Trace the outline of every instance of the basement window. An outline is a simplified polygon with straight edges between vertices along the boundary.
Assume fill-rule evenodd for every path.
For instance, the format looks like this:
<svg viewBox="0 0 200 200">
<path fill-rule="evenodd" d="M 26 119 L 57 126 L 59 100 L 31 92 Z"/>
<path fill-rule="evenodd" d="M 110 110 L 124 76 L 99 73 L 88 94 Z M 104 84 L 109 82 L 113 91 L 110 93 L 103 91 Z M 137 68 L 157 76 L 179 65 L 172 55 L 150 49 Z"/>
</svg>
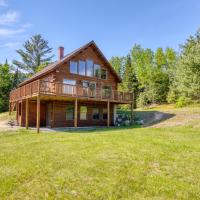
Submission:
<svg viewBox="0 0 200 200">
<path fill-rule="evenodd" d="M 103 119 L 107 119 L 107 108 L 103 108 Z"/>
<path fill-rule="evenodd" d="M 73 120 L 74 118 L 74 106 L 72 105 L 67 105 L 66 112 L 66 120 Z"/>
<path fill-rule="evenodd" d="M 81 106 L 80 109 L 80 120 L 87 120 L 87 106 Z"/>
<path fill-rule="evenodd" d="M 99 120 L 99 108 L 93 108 L 92 113 L 93 119 L 95 120 Z"/>
</svg>

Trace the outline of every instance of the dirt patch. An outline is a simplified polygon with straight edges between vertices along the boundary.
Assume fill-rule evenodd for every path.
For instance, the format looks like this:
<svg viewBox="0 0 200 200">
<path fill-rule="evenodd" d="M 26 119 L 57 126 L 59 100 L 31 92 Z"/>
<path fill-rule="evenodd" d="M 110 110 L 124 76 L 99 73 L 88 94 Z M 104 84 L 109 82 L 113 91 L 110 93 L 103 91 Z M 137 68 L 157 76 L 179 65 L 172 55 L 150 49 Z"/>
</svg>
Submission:
<svg viewBox="0 0 200 200">
<path fill-rule="evenodd" d="M 8 120 L 0 120 L 0 131 L 10 130 L 14 130 L 19 128 L 20 127 L 16 126 L 16 124 Z"/>
</svg>

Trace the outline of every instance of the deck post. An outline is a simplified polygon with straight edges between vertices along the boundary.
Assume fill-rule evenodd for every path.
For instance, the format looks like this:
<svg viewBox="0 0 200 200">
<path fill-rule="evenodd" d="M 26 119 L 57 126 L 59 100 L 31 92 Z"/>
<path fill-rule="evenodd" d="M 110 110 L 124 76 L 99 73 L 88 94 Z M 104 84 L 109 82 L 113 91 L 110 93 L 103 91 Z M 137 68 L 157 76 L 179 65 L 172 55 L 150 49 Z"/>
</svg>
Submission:
<svg viewBox="0 0 200 200">
<path fill-rule="evenodd" d="M 77 112 L 78 102 L 76 97 L 75 101 L 74 114 L 74 127 L 77 127 Z"/>
<path fill-rule="evenodd" d="M 30 99 L 26 98 L 26 129 L 28 129 L 29 125 L 29 100 Z"/>
<path fill-rule="evenodd" d="M 17 126 L 18 124 L 18 111 L 19 113 L 18 101 L 16 101 L 16 116 Z"/>
<path fill-rule="evenodd" d="M 131 125 L 133 125 L 134 116 L 133 115 L 133 110 L 134 104 L 133 103 L 129 104 L 131 105 Z"/>
<path fill-rule="evenodd" d="M 39 133 L 40 129 L 40 97 L 38 94 L 37 99 L 37 133 Z"/>
<path fill-rule="evenodd" d="M 107 127 L 111 126 L 110 125 L 110 101 L 107 101 Z"/>
</svg>

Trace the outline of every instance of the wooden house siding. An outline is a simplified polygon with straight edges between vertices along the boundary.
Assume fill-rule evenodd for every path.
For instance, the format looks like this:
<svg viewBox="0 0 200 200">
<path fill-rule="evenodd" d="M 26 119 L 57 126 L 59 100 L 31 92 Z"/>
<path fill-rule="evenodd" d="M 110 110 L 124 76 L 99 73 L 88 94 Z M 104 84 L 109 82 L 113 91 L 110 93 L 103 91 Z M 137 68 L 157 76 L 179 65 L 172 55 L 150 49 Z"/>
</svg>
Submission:
<svg viewBox="0 0 200 200">
<path fill-rule="evenodd" d="M 97 84 L 97 88 L 101 88 L 104 85 L 112 86 L 112 90 L 117 90 L 117 81 L 115 77 L 111 72 L 109 67 L 100 59 L 92 49 L 91 47 L 88 47 L 86 50 L 80 53 L 71 59 L 71 61 L 76 61 L 78 62 L 80 60 L 86 61 L 87 59 L 90 60 L 94 60 L 92 61 L 96 64 L 98 64 L 103 68 L 107 70 L 107 78 L 106 80 L 99 78 L 95 77 L 91 77 L 77 74 L 74 74 L 70 73 L 70 61 L 67 62 L 62 64 L 58 69 L 56 75 L 56 81 L 59 82 L 63 82 L 63 81 L 64 78 L 69 79 L 76 80 L 77 85 L 81 85 L 81 81 L 85 81 L 96 82 Z"/>
<path fill-rule="evenodd" d="M 29 79 L 20 84 L 18 88 L 10 92 L 10 109 L 16 108 L 16 118 L 19 125 L 28 127 L 31 126 L 37 126 L 37 130 L 39 133 L 39 127 L 42 126 L 54 127 L 91 126 L 109 126 L 114 124 L 114 107 L 118 104 L 128 104 L 133 105 L 133 93 L 117 91 L 117 86 L 121 79 L 116 73 L 112 67 L 95 44 L 93 41 L 82 47 L 46 67 L 46 68 Z M 88 76 L 70 73 L 70 61 L 74 61 L 78 62 L 80 60 L 84 61 L 88 60 L 92 60 L 94 64 L 98 64 L 102 68 L 107 70 L 107 78 L 103 79 L 100 77 L 90 77 Z M 74 105 L 74 120 L 68 120 L 66 118 L 67 105 Z M 95 93 L 91 94 L 90 88 L 83 88 L 83 81 L 96 83 Z M 87 120 L 80 120 L 80 106 L 87 106 Z M 93 117 L 92 112 L 94 108 L 98 108 L 100 112 L 100 118 L 94 120 Z M 76 85 L 71 85 L 63 83 L 63 79 L 73 80 L 76 81 Z M 111 86 L 111 90 L 109 94 L 102 91 L 102 86 Z M 102 109 L 107 110 L 108 119 L 102 119 Z M 70 90 L 71 92 L 65 92 L 65 89 Z"/>
</svg>

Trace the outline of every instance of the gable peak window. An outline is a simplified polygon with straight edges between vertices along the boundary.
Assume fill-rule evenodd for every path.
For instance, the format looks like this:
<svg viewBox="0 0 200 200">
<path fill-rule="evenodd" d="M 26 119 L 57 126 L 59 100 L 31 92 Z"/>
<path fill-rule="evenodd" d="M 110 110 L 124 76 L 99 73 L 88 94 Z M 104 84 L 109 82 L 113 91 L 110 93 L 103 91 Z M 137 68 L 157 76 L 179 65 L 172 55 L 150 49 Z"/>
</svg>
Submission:
<svg viewBox="0 0 200 200">
<path fill-rule="evenodd" d="M 94 64 L 94 76 L 98 78 L 100 78 L 101 71 L 99 70 L 101 69 L 99 64 Z"/>
<path fill-rule="evenodd" d="M 107 77 L 107 70 L 105 69 L 101 69 L 101 79 L 105 79 L 106 81 Z"/>
<path fill-rule="evenodd" d="M 75 74 L 79 73 L 78 72 L 78 63 L 75 61 L 70 61 L 70 73 Z"/>
<path fill-rule="evenodd" d="M 93 77 L 94 71 L 94 65 L 93 60 L 88 60 L 90 59 L 86 60 L 86 65 L 87 71 L 86 75 L 92 77 Z"/>
<path fill-rule="evenodd" d="M 86 73 L 86 62 L 82 60 L 79 60 L 79 75 L 84 75 L 85 77 Z"/>
</svg>

